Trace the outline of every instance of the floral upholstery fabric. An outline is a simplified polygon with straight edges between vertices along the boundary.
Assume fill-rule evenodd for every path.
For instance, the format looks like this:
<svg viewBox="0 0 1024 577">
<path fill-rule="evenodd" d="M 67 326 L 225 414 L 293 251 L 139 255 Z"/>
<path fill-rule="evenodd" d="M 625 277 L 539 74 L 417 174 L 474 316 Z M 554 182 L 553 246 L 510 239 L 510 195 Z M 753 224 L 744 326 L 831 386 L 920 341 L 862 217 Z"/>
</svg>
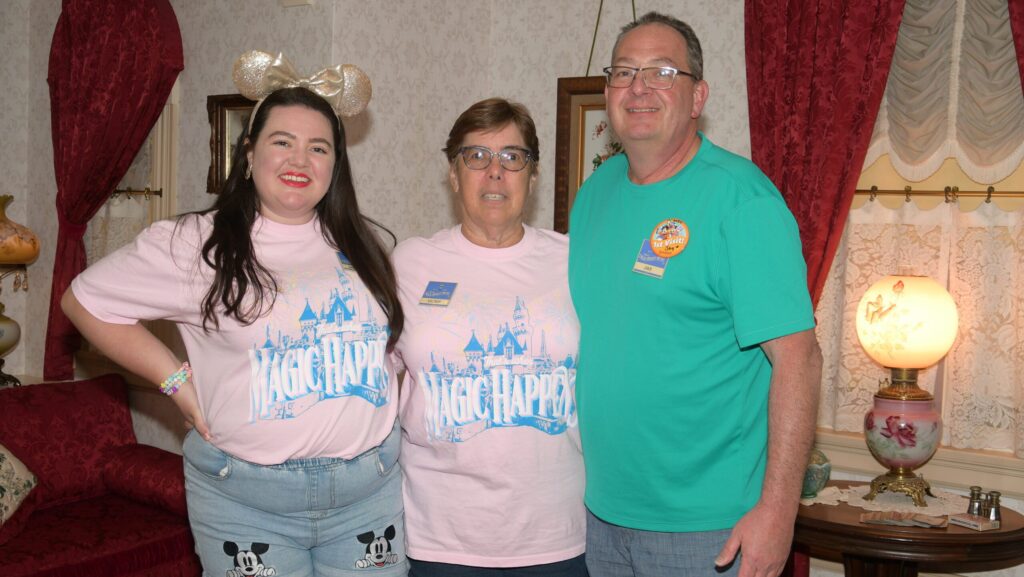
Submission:
<svg viewBox="0 0 1024 577">
<path fill-rule="evenodd" d="M 0 443 L 0 526 L 6 523 L 37 484 L 37 479 L 18 458 Z"/>
<path fill-rule="evenodd" d="M 34 385 L 0 390 L 0 414 L 17 417 L 0 419 L 0 442 L 19 458 L 38 478 L 42 501 L 41 508 L 96 496 L 106 492 L 101 476 L 110 449 L 135 442 L 123 379 L 113 374 L 85 381 Z"/>
<path fill-rule="evenodd" d="M 32 490 L 21 504 L 19 508 L 14 512 L 10 518 L 0 525 L 0 546 L 9 541 L 23 529 L 32 513 L 37 507 L 41 499 L 41 492 L 38 490 Z"/>
<path fill-rule="evenodd" d="M 199 563 L 193 552 L 194 546 L 187 519 L 113 494 L 35 511 L 29 525 L 6 546 L 0 547 L 0 563 L 4 577 L 81 577 L 139 575 L 176 575 L 196 577 L 201 573 Z"/>
</svg>

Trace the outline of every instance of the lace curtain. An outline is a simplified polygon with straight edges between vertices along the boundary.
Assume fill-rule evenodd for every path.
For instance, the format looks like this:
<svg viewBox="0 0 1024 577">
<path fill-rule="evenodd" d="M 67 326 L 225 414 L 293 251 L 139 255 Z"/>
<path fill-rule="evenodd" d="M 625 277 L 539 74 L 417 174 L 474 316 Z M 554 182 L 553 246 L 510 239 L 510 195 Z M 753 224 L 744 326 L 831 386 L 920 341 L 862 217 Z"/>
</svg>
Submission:
<svg viewBox="0 0 1024 577">
<path fill-rule="evenodd" d="M 915 202 L 900 202 L 899 208 L 889 209 L 877 199 L 852 210 L 818 309 L 818 335 L 825 360 L 818 425 L 838 431 L 861 432 L 863 416 L 871 404 L 880 379 L 888 377 L 888 371 L 869 359 L 857 342 L 854 317 L 858 301 L 870 284 L 885 275 L 910 269 L 915 274 L 927 274 L 950 289 L 960 315 L 959 335 L 951 351 L 940 364 L 920 372 L 919 386 L 933 392 L 941 405 L 944 422 L 943 444 L 954 448 L 1004 450 L 1024 459 L 1024 290 L 1024 210 L 1003 211 L 994 204 L 982 203 L 978 209 L 964 213 L 954 202 L 927 209 L 919 208 Z"/>
<path fill-rule="evenodd" d="M 982 183 L 995 183 L 1012 173 L 1024 158 L 1024 101 L 1006 0 L 907 0 L 881 109 L 877 118 L 865 162 L 868 167 L 884 154 L 888 154 L 897 172 L 908 181 L 919 181 L 933 174 L 946 158 L 954 157 L 971 180 Z"/>
<path fill-rule="evenodd" d="M 109 198 L 89 222 L 84 236 L 87 264 L 91 265 L 100 259 L 132 241 L 151 221 L 150 199 L 139 196 L 117 195 Z M 125 175 L 117 185 L 117 189 L 128 189 L 141 190 L 147 187 L 160 188 L 151 180 L 153 135 L 152 131 L 142 146 Z"/>
</svg>

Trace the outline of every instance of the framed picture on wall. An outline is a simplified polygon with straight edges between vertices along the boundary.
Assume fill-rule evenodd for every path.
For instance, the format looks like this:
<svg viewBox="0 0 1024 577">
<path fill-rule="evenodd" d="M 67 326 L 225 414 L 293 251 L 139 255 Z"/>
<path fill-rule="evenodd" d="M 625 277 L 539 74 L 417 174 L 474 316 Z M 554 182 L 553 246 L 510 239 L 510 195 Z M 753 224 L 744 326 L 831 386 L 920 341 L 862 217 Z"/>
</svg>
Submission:
<svg viewBox="0 0 1024 577">
<path fill-rule="evenodd" d="M 568 232 L 569 214 L 577 192 L 585 179 L 606 159 L 622 150 L 619 140 L 611 129 L 606 112 L 604 96 L 605 77 L 599 76 L 559 78 L 557 96 L 554 229 L 560 232 Z"/>
<path fill-rule="evenodd" d="M 231 169 L 231 161 L 238 138 L 247 125 L 255 102 L 238 94 L 208 95 L 207 106 L 211 132 L 210 142 L 211 160 L 208 175 L 208 193 L 219 194 Z"/>
</svg>

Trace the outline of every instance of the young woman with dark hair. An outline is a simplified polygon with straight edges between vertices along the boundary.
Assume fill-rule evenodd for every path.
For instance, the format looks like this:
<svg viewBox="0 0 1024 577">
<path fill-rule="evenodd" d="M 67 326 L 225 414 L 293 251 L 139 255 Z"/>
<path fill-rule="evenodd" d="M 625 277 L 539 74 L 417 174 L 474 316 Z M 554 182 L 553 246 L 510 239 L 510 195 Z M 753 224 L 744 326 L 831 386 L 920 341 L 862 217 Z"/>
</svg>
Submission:
<svg viewBox="0 0 1024 577">
<path fill-rule="evenodd" d="M 250 322 L 277 288 L 271 275 L 254 257 L 249 233 L 259 211 L 259 201 L 252 179 L 245 176 L 251 145 L 245 145 L 249 135 L 243 133 L 232 160 L 232 168 L 223 190 L 211 208 L 196 214 L 213 214 L 213 230 L 203 247 L 203 258 L 216 272 L 215 279 L 203 301 L 203 321 L 216 327 L 217 320 L 214 312 L 220 305 L 231 316 L 242 322 Z M 347 255 L 352 265 L 388 315 L 391 331 L 389 346 L 398 339 L 403 323 L 402 310 L 398 304 L 390 261 L 374 232 L 374 228 L 395 239 L 391 232 L 360 212 L 355 194 L 346 148 L 342 144 L 335 152 L 336 158 L 329 191 L 314 209 L 326 241 Z M 269 111 L 277 106 L 304 106 L 335 120 L 330 124 L 335 142 L 345 143 L 344 126 L 324 99 L 303 88 L 290 88 L 274 91 L 253 114 L 251 133 L 258 135 L 266 122 Z M 251 285 L 255 302 L 243 303 L 246 291 Z"/>
<path fill-rule="evenodd" d="M 192 429 L 183 444 L 190 521 L 205 574 L 320 575 L 372 567 L 382 575 L 406 575 L 400 469 L 398 465 L 397 382 L 388 352 L 401 334 L 403 318 L 387 253 L 375 233 L 384 229 L 359 212 L 347 157 L 344 130 L 333 105 L 304 87 L 276 89 L 258 103 L 250 127 L 239 140 L 225 189 L 210 209 L 152 225 L 131 244 L 104 258 L 77 277 L 62 300 L 66 313 L 86 337 L 113 360 L 134 373 L 158 383 L 180 409 Z M 137 321 L 164 318 L 176 322 L 195 372 Z"/>
</svg>

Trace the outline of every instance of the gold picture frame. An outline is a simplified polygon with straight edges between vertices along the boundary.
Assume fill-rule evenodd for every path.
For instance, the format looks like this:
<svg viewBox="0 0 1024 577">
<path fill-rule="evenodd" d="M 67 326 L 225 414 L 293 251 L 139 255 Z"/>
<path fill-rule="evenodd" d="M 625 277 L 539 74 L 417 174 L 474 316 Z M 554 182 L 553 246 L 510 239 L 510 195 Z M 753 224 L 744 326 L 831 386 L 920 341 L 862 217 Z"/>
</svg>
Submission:
<svg viewBox="0 0 1024 577">
<path fill-rule="evenodd" d="M 554 230 L 564 233 L 568 232 L 569 216 L 576 194 L 583 182 L 602 161 L 621 150 L 621 145 L 608 124 L 604 96 L 605 76 L 559 78 L 557 95 Z"/>
<path fill-rule="evenodd" d="M 211 128 L 210 144 L 211 162 L 208 173 L 207 192 L 211 194 L 219 194 L 230 172 L 232 156 L 239 137 L 247 125 L 255 103 L 239 94 L 209 95 L 207 101 L 208 116 Z"/>
</svg>

